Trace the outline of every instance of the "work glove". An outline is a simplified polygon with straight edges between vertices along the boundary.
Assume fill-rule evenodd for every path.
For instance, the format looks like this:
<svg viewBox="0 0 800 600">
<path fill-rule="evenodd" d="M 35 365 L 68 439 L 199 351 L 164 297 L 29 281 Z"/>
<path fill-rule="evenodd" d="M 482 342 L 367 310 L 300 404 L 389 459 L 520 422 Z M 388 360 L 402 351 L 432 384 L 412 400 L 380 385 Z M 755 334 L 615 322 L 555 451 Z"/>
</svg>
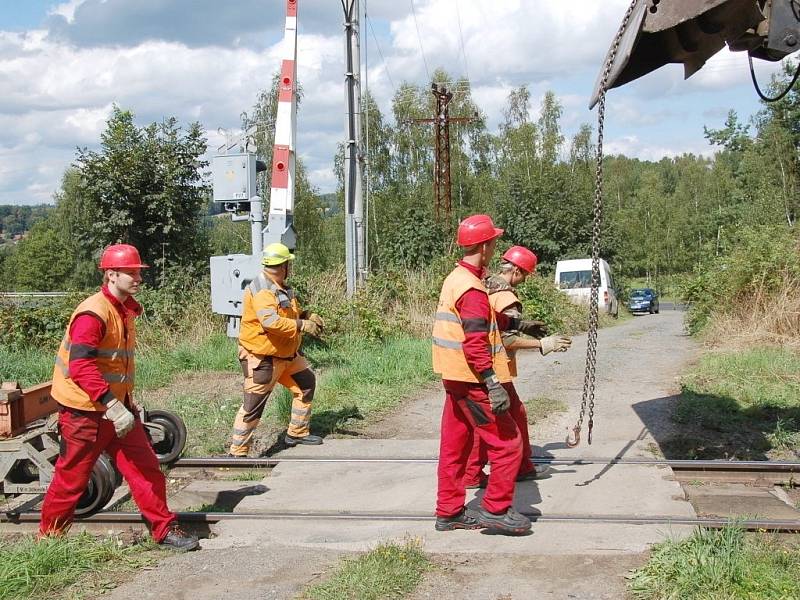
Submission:
<svg viewBox="0 0 800 600">
<path fill-rule="evenodd" d="M 310 335 L 314 337 L 319 337 L 321 332 L 321 328 L 319 324 L 313 320 L 309 319 L 302 320 L 298 320 L 298 328 L 302 333 Z"/>
<path fill-rule="evenodd" d="M 563 352 L 567 350 L 571 347 L 572 339 L 561 334 L 554 334 L 554 335 L 542 338 L 540 341 L 541 347 L 541 354 L 546 355 L 552 352 Z"/>
<path fill-rule="evenodd" d="M 524 334 L 539 339 L 545 337 L 548 333 L 548 327 L 544 322 L 536 320 L 521 320 L 517 329 Z"/>
<path fill-rule="evenodd" d="M 324 322 L 323 320 L 318 314 L 314 313 L 310 313 L 307 318 L 309 320 L 317 324 L 320 330 L 320 331 L 324 330 Z"/>
<path fill-rule="evenodd" d="M 123 403 L 116 399 L 112 399 L 106 406 L 105 417 L 113 423 L 117 437 L 122 438 L 134 428 L 135 421 L 134 415 L 127 409 Z"/>
<path fill-rule="evenodd" d="M 487 388 L 492 411 L 495 414 L 500 414 L 506 412 L 510 407 L 510 398 L 507 391 L 505 389 L 500 383 L 495 375 L 493 375 L 484 379 L 484 382 Z"/>
</svg>

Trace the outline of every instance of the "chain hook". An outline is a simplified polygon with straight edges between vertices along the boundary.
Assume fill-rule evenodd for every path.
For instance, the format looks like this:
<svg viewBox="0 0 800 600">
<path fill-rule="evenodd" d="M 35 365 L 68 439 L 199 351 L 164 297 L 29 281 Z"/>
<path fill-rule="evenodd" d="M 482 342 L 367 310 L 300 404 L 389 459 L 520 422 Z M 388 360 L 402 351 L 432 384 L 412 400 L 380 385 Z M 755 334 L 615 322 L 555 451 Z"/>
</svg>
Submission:
<svg viewBox="0 0 800 600">
<path fill-rule="evenodd" d="M 576 424 L 573 428 L 573 439 L 570 438 L 570 434 L 568 432 L 565 442 L 568 448 L 573 448 L 579 445 L 581 440 L 581 426 Z"/>
<path fill-rule="evenodd" d="M 590 419 L 588 422 L 588 433 L 587 437 L 588 445 L 592 445 L 592 435 L 593 425 L 593 421 L 590 417 Z"/>
</svg>

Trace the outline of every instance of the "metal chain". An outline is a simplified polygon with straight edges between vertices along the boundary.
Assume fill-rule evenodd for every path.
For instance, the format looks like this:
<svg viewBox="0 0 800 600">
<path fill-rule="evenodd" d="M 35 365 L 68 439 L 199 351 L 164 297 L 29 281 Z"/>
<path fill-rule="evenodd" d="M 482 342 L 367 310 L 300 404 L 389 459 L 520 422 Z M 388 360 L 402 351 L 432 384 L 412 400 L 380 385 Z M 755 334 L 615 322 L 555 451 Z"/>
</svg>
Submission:
<svg viewBox="0 0 800 600">
<path fill-rule="evenodd" d="M 599 257 L 603 204 L 603 143 L 606 89 L 612 66 L 616 57 L 621 39 L 638 0 L 632 0 L 614 39 L 606 60 L 599 87 L 598 104 L 598 127 L 592 237 L 591 247 L 592 253 L 592 270 L 585 374 L 580 412 L 577 423 L 573 428 L 573 440 L 567 435 L 566 443 L 568 447 L 576 447 L 580 442 L 581 432 L 588 405 L 588 442 L 591 446 L 594 417 L 598 316 L 598 294 L 600 282 Z"/>
</svg>

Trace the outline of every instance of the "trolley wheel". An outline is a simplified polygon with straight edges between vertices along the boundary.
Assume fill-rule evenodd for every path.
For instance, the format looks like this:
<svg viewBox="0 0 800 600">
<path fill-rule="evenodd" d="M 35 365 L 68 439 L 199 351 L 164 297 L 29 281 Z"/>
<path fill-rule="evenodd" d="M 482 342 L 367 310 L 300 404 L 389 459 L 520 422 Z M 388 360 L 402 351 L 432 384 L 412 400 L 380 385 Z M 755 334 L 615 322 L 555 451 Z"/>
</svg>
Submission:
<svg viewBox="0 0 800 600">
<path fill-rule="evenodd" d="M 79 517 L 87 517 L 101 510 L 111 499 L 115 491 L 117 478 L 114 467 L 111 461 L 105 454 L 101 454 L 95 464 L 85 491 L 79 500 L 75 513 Z"/>
<path fill-rule="evenodd" d="M 177 415 L 169 411 L 161 410 L 149 410 L 145 412 L 146 418 L 144 425 L 153 448 L 160 464 L 170 464 L 178 459 L 183 451 L 187 440 L 187 431 L 184 421 Z"/>
</svg>

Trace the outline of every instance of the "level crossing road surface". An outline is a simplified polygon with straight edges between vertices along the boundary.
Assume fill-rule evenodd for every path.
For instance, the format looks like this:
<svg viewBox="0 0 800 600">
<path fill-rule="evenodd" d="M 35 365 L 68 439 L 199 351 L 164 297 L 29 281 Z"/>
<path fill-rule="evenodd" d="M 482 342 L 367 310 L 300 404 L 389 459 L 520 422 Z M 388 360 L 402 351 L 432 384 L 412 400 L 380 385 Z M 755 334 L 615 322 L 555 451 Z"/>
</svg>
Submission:
<svg viewBox="0 0 800 600">
<path fill-rule="evenodd" d="M 419 537 L 427 551 L 461 565 L 477 560 L 483 567 L 456 568 L 448 583 L 446 574 L 425 583 L 419 597 L 532 598 L 524 590 L 539 589 L 546 598 L 617 598 L 624 591 L 624 572 L 642 562 L 646 548 L 670 535 L 681 536 L 690 533 L 690 526 L 571 522 L 537 522 L 530 536 L 515 538 L 472 531 L 435 532 L 432 520 L 392 521 L 369 519 L 348 521 L 275 519 L 264 521 L 230 521 L 214 526 L 217 536 L 203 541 L 203 552 L 172 559 L 159 568 L 163 577 L 192 579 L 192 598 L 214 598 L 256 589 L 265 598 L 292 596 L 269 595 L 268 587 L 281 579 L 273 572 L 278 569 L 300 586 L 343 553 L 367 549 L 382 541 Z M 583 387 L 586 335 L 577 336 L 570 352 L 545 356 L 521 354 L 517 386 L 522 400 L 543 396 L 568 408 L 530 427 L 536 455 L 576 458 L 581 456 L 651 458 L 659 440 L 672 431 L 669 416 L 678 388 L 677 377 L 696 349 L 684 331 L 681 311 L 666 311 L 625 321 L 599 332 L 595 429 L 592 447 L 583 442 L 576 448 L 568 448 L 563 439 L 577 416 Z M 432 515 L 435 505 L 436 465 L 432 463 L 345 463 L 286 462 L 278 464 L 263 482 L 263 493 L 244 497 L 235 510 L 242 513 L 312 512 Z M 598 465 L 555 466 L 546 479 L 518 484 L 515 507 L 528 513 L 691 518 L 697 516 L 668 467 L 649 465 Z M 368 433 L 378 439 L 326 439 L 324 446 L 286 450 L 287 456 L 427 458 L 437 455 L 439 418 L 444 393 L 435 385 L 377 424 Z M 154 574 L 145 572 L 110 596 L 119 599 L 140 592 L 143 598 L 176 598 L 174 588 L 163 595 L 144 583 Z M 208 561 L 214 557 L 229 567 L 210 588 Z M 509 573 L 504 556 L 526 567 L 526 573 Z M 477 508 L 481 491 L 469 493 L 468 507 Z M 188 575 L 189 564 L 204 565 L 199 576 Z M 475 568 L 484 568 L 486 577 L 473 577 Z M 261 585 L 247 579 L 257 571 Z M 316 567 L 307 563 L 313 555 Z"/>
</svg>

